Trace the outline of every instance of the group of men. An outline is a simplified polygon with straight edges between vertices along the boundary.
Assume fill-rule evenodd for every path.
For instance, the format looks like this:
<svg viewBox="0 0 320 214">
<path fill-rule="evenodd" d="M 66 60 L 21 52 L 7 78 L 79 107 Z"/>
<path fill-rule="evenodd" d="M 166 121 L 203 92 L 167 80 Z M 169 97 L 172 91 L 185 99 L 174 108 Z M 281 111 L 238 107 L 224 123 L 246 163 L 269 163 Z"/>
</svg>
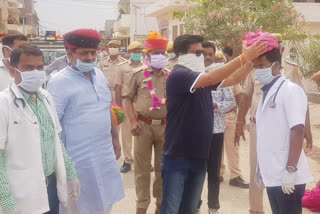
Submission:
<svg viewBox="0 0 320 214">
<path fill-rule="evenodd" d="M 128 173 L 133 167 L 137 201 L 136 214 L 146 214 L 151 200 L 151 171 L 154 171 L 153 196 L 156 200 L 156 214 L 195 214 L 200 207 L 202 188 L 208 171 L 208 202 L 209 214 L 217 214 L 219 209 L 219 189 L 223 174 L 221 167 L 223 159 L 223 147 L 225 147 L 230 173 L 230 185 L 250 189 L 250 213 L 263 213 L 262 200 L 263 186 L 266 186 L 273 214 L 301 213 L 301 200 L 306 184 L 312 180 L 302 148 L 304 135 L 311 146 L 312 140 L 308 117 L 306 96 L 302 88 L 296 85 L 282 75 L 280 43 L 276 36 L 260 32 L 246 34 L 246 41 L 242 54 L 234 59 L 231 48 L 222 49 L 226 59 L 224 63 L 215 59 L 216 49 L 212 42 L 203 42 L 203 37 L 196 35 L 181 35 L 173 43 L 155 32 L 150 32 L 144 43 L 133 41 L 128 47 L 129 60 L 119 56 L 121 41 L 112 40 L 107 45 L 108 56 L 100 58 L 97 64 L 97 52 L 100 41 L 99 32 L 89 29 L 80 29 L 67 33 L 64 38 L 67 55 L 56 61 L 46 69 L 48 75 L 55 70 L 60 70 L 49 81 L 47 91 L 41 88 L 46 81 L 42 53 L 37 47 L 27 44 L 27 39 L 22 35 L 9 35 L 3 39 L 3 65 L 0 70 L 0 113 L 0 204 L 5 214 L 55 213 L 78 214 L 106 214 L 111 212 L 113 204 L 122 199 L 124 194 L 120 173 Z M 245 123 L 245 116 L 251 104 L 250 185 L 243 181 L 239 167 L 239 148 L 232 143 L 238 143 Z M 123 108 L 123 121 L 119 127 L 112 116 L 112 103 Z M 119 132 L 121 137 L 124 162 L 120 170 L 116 161 L 121 155 Z M 243 90 L 238 84 L 246 79 Z M 152 151 L 154 151 L 154 163 L 152 163 Z"/>
</svg>

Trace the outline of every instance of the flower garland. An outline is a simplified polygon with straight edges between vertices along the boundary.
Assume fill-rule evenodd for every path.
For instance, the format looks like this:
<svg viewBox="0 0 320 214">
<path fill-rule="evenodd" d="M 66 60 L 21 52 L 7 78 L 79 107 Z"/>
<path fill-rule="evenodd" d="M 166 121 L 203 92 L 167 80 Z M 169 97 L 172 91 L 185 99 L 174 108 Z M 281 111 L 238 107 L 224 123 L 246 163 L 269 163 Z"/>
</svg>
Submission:
<svg viewBox="0 0 320 214">
<path fill-rule="evenodd" d="M 166 98 L 158 98 L 158 97 L 155 91 L 157 90 L 153 88 L 152 79 L 152 77 L 150 77 L 150 73 L 147 68 L 146 71 L 145 69 L 143 74 L 147 78 L 143 81 L 147 83 L 147 87 L 150 92 L 150 93 L 152 100 L 152 107 L 150 107 L 150 111 L 154 110 L 155 109 L 159 109 L 161 108 L 157 105 L 160 104 L 165 104 L 166 102 Z M 169 74 L 170 73 L 166 71 L 165 74 L 166 78 L 167 78 Z M 149 66 L 147 62 L 144 63 L 146 64 L 144 65 Z"/>
</svg>

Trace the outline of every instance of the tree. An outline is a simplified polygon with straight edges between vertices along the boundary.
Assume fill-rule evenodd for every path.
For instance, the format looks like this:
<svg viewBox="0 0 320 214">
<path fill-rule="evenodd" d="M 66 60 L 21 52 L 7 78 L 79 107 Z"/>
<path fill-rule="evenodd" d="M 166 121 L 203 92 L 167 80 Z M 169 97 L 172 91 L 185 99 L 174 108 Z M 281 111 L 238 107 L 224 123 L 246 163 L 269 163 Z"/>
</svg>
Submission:
<svg viewBox="0 0 320 214">
<path fill-rule="evenodd" d="M 246 32 L 261 30 L 273 33 L 280 33 L 286 39 L 292 39 L 296 37 L 301 30 L 301 25 L 304 21 L 304 17 L 299 14 L 294 8 L 291 2 L 287 0 L 279 0 L 277 1 L 267 0 L 192 0 L 186 0 L 186 6 L 184 10 L 174 11 L 173 13 L 173 17 L 185 21 L 185 28 L 187 32 L 199 33 L 204 36 L 206 40 L 210 40 L 215 41 L 216 45 L 220 48 L 228 46 L 233 48 L 236 54 L 240 53 L 242 44 L 243 36 Z"/>
<path fill-rule="evenodd" d="M 317 35 L 309 35 L 307 39 L 301 42 L 299 42 L 294 46 L 296 47 L 298 56 L 297 59 L 299 67 L 305 77 L 310 78 L 315 72 L 320 71 L 320 36 L 319 34 Z"/>
</svg>

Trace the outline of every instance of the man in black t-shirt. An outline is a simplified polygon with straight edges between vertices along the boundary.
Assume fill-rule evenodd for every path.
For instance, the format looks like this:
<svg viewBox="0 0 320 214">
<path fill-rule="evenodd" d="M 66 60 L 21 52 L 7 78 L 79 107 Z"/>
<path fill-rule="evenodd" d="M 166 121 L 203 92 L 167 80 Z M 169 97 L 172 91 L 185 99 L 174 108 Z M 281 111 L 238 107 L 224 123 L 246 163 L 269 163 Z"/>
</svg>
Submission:
<svg viewBox="0 0 320 214">
<path fill-rule="evenodd" d="M 245 50 L 242 55 L 225 65 L 205 73 L 202 43 L 203 37 L 195 35 L 182 35 L 177 38 L 174 43 L 174 51 L 178 58 L 178 65 L 176 65 L 168 77 L 166 89 L 167 93 L 167 124 L 165 136 L 165 142 L 162 161 L 163 195 L 163 202 L 160 210 L 160 214 L 194 214 L 200 197 L 207 169 L 207 162 L 213 127 L 213 108 L 212 103 L 211 90 L 215 90 L 218 86 L 225 87 L 239 83 L 252 69 L 250 61 L 256 58 L 265 52 L 266 45 L 257 43 Z"/>
</svg>

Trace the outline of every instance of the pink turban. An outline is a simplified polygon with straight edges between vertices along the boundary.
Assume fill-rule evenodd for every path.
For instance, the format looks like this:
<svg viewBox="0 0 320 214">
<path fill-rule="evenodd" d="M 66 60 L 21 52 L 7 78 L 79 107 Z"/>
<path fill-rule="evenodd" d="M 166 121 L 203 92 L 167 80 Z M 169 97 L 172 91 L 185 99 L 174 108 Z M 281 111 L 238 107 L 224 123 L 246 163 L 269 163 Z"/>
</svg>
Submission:
<svg viewBox="0 0 320 214">
<path fill-rule="evenodd" d="M 279 46 L 277 38 L 273 35 L 267 32 L 262 32 L 259 30 L 256 32 L 249 32 L 244 35 L 246 40 L 246 47 L 248 47 L 252 46 L 255 42 L 259 40 L 262 42 L 266 42 L 267 44 L 266 50 L 269 51 L 270 51 L 275 48 L 279 48 Z"/>
</svg>

